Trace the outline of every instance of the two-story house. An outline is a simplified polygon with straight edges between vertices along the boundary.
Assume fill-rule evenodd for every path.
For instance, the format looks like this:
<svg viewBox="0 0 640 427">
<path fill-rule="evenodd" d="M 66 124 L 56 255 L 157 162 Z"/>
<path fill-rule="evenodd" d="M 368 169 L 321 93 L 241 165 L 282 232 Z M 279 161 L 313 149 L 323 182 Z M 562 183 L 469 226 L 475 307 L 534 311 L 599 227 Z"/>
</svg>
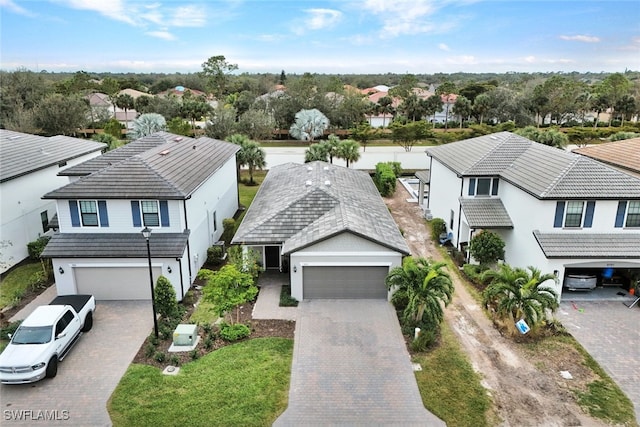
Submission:
<svg viewBox="0 0 640 427">
<path fill-rule="evenodd" d="M 186 294 L 207 256 L 207 249 L 221 237 L 223 219 L 234 216 L 238 208 L 238 194 L 236 160 L 237 145 L 204 137 L 194 139 L 162 132 L 138 140 L 66 172 L 73 182 L 44 195 L 44 199 L 55 200 L 57 205 L 59 232 L 52 237 L 42 255 L 52 259 L 58 295 L 88 293 L 101 300 L 149 299 L 151 294 L 146 240 L 140 232 L 146 227 L 152 230 L 149 242 L 154 283 L 160 275 L 167 277 L 173 285 L 179 300 Z"/>
<path fill-rule="evenodd" d="M 498 233 L 505 242 L 505 262 L 518 267 L 535 266 L 545 273 L 555 273 L 557 277 L 556 289 L 560 294 L 564 279 L 568 274 L 585 273 L 594 274 L 602 281 L 604 271 L 613 269 L 627 281 L 640 272 L 640 179 L 592 159 L 534 142 L 513 133 L 503 132 L 465 140 L 427 149 L 430 173 L 428 208 L 433 216 L 444 219 L 452 236 L 453 245 L 464 249 L 478 230 L 488 229 Z"/>
<path fill-rule="evenodd" d="M 106 144 L 65 136 L 45 137 L 0 129 L 0 197 L 2 201 L 0 215 L 0 272 L 3 272 L 28 257 L 27 244 L 48 232 L 50 224 L 56 213 L 55 202 L 41 199 L 42 195 L 66 183 L 68 179 L 57 175 L 60 171 L 100 155 Z"/>
</svg>

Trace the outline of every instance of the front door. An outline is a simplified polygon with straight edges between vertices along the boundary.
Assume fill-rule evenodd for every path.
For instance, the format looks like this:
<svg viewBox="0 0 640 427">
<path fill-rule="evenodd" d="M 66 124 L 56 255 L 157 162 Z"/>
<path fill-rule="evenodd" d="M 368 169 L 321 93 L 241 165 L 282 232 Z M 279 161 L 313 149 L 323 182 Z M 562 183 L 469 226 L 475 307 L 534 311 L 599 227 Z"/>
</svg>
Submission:
<svg viewBox="0 0 640 427">
<path fill-rule="evenodd" d="M 280 246 L 265 246 L 265 269 L 280 269 Z"/>
</svg>

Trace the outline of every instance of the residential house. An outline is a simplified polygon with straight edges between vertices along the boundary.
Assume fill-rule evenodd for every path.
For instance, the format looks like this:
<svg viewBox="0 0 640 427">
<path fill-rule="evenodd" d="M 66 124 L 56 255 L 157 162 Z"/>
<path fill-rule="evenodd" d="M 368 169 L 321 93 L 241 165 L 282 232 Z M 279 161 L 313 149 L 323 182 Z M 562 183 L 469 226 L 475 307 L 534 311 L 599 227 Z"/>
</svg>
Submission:
<svg viewBox="0 0 640 427">
<path fill-rule="evenodd" d="M 384 281 L 391 268 L 401 265 L 402 257 L 410 252 L 408 247 L 369 175 L 364 172 L 323 162 L 313 162 L 305 164 L 289 163 L 273 167 L 268 173 L 231 242 L 256 250 L 265 269 L 289 272 L 292 296 L 299 300 L 317 298 L 388 298 L 388 292 Z"/>
<path fill-rule="evenodd" d="M 57 176 L 59 171 L 100 155 L 106 144 L 64 136 L 44 137 L 0 129 L 0 185 L 1 211 L 0 240 L 2 244 L 0 248 L 0 273 L 28 257 L 27 243 L 49 232 L 50 222 L 56 213 L 55 202 L 40 199 L 42 195 L 66 183 L 67 179 Z"/>
<path fill-rule="evenodd" d="M 592 159 L 531 141 L 514 133 L 502 132 L 434 147 L 427 148 L 430 174 L 430 191 L 427 204 L 428 214 L 445 220 L 453 246 L 464 250 L 473 236 L 481 230 L 491 230 L 499 234 L 506 243 L 505 263 L 520 267 L 534 266 L 544 273 L 555 273 L 557 277 L 556 290 L 560 293 L 566 276 L 573 274 L 594 274 L 601 285 L 610 274 L 605 275 L 605 269 L 614 269 L 622 284 L 628 286 L 633 277 L 640 273 L 640 179 Z"/>
<path fill-rule="evenodd" d="M 593 145 L 574 149 L 573 152 L 607 164 L 624 172 L 640 177 L 640 137 L 630 139 Z"/>
<path fill-rule="evenodd" d="M 140 232 L 146 226 L 152 230 L 149 245 L 154 283 L 160 275 L 167 277 L 173 285 L 179 300 L 186 294 L 207 256 L 207 249 L 221 239 L 223 218 L 234 217 L 239 207 L 235 153 L 240 149 L 237 145 L 204 137 L 196 139 L 161 132 L 130 143 L 103 156 L 69 170 L 66 174 L 73 181 L 44 195 L 44 199 L 56 201 L 60 231 L 53 236 L 42 255 L 52 259 L 58 295 L 86 293 L 95 295 L 98 300 L 150 299 L 150 282 L 146 240 Z"/>
</svg>

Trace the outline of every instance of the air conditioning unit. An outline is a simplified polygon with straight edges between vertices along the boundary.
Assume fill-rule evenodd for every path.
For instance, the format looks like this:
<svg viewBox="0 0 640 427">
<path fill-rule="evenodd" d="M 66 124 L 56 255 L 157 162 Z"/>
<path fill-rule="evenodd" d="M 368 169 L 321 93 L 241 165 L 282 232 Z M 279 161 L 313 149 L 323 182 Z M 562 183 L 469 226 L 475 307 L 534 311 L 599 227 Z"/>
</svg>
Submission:
<svg viewBox="0 0 640 427">
<path fill-rule="evenodd" d="M 425 209 L 424 212 L 424 218 L 429 221 L 433 219 L 433 216 L 430 209 Z"/>
<path fill-rule="evenodd" d="M 195 344 L 197 339 L 197 325 L 193 324 L 179 324 L 176 328 L 173 334 L 173 346 L 191 346 Z"/>
</svg>

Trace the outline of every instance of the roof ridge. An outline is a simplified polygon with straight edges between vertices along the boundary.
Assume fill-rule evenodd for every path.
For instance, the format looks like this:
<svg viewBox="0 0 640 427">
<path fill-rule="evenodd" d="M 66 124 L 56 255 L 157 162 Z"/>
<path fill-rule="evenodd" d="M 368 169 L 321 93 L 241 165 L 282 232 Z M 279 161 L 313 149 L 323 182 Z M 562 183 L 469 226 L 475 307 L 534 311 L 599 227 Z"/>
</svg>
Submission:
<svg viewBox="0 0 640 427">
<path fill-rule="evenodd" d="M 573 168 L 580 160 L 580 156 L 573 154 L 573 158 L 560 173 L 556 175 L 546 188 L 539 195 L 544 198 L 547 194 L 551 192 Z"/>
<path fill-rule="evenodd" d="M 179 194 L 184 197 L 188 196 L 172 182 L 165 177 L 149 164 L 148 159 L 143 158 L 142 156 L 138 154 L 127 160 L 137 159 L 150 171 L 171 187 L 174 190 Z M 117 164 L 121 164 L 128 160 L 123 161 Z"/>
<path fill-rule="evenodd" d="M 499 132 L 498 134 L 506 134 L 507 138 L 505 138 L 501 141 L 498 142 L 496 146 L 495 146 L 489 150 L 468 168 L 465 173 L 474 168 L 483 162 L 487 158 L 496 150 L 509 141 L 510 132 Z M 485 136 L 490 139 L 497 139 L 496 134 L 490 134 Z"/>
</svg>

